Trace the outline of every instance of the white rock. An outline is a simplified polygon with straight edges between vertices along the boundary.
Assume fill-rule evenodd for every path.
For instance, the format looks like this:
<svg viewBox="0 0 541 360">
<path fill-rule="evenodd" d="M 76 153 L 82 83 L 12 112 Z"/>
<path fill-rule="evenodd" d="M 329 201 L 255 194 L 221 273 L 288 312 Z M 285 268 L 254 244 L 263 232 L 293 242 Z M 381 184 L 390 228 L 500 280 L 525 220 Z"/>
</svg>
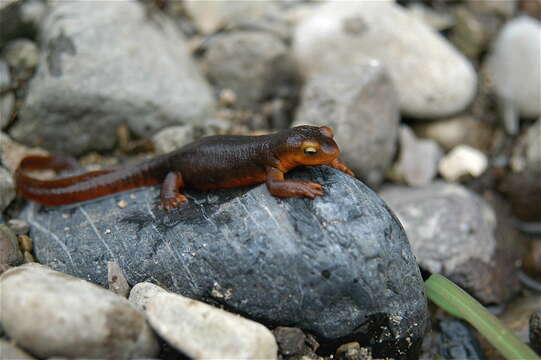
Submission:
<svg viewBox="0 0 541 360">
<path fill-rule="evenodd" d="M 387 67 L 398 89 L 401 100 L 401 109 L 405 115 L 420 118 L 430 118 L 447 116 L 462 110 L 470 103 L 476 91 L 476 74 L 471 64 L 440 35 L 416 18 L 410 15 L 400 6 L 388 1 L 360 1 L 350 2 L 332 1 L 320 6 L 319 10 L 297 26 L 294 37 L 293 50 L 305 73 L 309 75 L 321 72 L 331 67 L 341 67 L 358 62 L 359 58 L 368 56 L 381 60 Z"/>
<path fill-rule="evenodd" d="M 144 310 L 151 325 L 156 332 L 171 345 L 193 359 L 277 359 L 277 346 L 273 335 L 266 327 L 255 322 L 195 300 L 165 291 L 157 286 L 149 283 L 141 283 L 134 286 L 130 294 L 130 301 L 137 307 Z"/>
<path fill-rule="evenodd" d="M 442 150 L 435 141 L 426 139 L 418 139 L 410 128 L 406 126 L 401 126 L 400 131 L 400 154 L 397 166 L 402 177 L 407 184 L 413 186 L 425 186 L 431 183 L 438 171 L 438 163 L 443 154 Z"/>
<path fill-rule="evenodd" d="M 152 140 L 157 153 L 160 154 L 164 154 L 180 148 L 181 147 L 193 141 L 194 137 L 193 125 L 184 125 L 182 126 L 174 126 L 163 129 L 152 137 Z"/>
<path fill-rule="evenodd" d="M 490 75 L 494 82 L 495 89 L 499 96 L 516 108 L 523 117 L 536 117 L 541 116 L 541 22 L 527 16 L 522 16 L 507 23 L 496 40 L 493 51 L 490 56 L 488 66 Z"/>
<path fill-rule="evenodd" d="M 0 276 L 0 288 L 2 303 L 0 319 L 6 333 L 22 347 L 40 358 L 46 358 L 54 356 L 62 356 L 70 358 L 95 358 L 128 359 L 155 356 L 159 349 L 156 338 L 142 314 L 138 311 L 126 300 L 98 286 L 77 278 L 52 270 L 35 262 L 11 269 Z"/>
<path fill-rule="evenodd" d="M 458 181 L 462 176 L 469 175 L 474 177 L 478 177 L 486 170 L 488 163 L 486 155 L 482 152 L 472 147 L 465 145 L 460 145 L 456 147 L 439 162 L 439 172 L 447 181 Z"/>
</svg>

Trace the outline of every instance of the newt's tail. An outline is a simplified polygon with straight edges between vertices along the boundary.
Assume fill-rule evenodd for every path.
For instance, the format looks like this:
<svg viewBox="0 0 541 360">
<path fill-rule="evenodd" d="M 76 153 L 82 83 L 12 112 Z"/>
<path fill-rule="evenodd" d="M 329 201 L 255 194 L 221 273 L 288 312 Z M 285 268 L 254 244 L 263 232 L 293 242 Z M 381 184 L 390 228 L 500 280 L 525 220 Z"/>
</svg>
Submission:
<svg viewBox="0 0 541 360">
<path fill-rule="evenodd" d="M 118 167 L 88 172 L 79 175 L 50 180 L 41 180 L 33 178 L 25 174 L 26 171 L 51 169 L 56 171 L 73 168 L 77 164 L 72 158 L 59 156 L 34 156 L 24 157 L 15 173 L 15 179 L 17 190 L 23 197 L 47 206 L 53 206 L 69 204 L 88 200 L 131 189 L 160 183 L 160 179 L 154 176 L 148 167 L 143 165 Z"/>
</svg>

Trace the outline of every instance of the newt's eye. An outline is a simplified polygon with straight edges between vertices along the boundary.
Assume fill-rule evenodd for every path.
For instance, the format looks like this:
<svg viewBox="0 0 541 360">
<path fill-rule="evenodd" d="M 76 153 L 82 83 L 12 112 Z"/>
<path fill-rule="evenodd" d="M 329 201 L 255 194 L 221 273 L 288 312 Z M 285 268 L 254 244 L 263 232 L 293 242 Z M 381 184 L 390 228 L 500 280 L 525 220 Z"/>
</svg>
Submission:
<svg viewBox="0 0 541 360">
<path fill-rule="evenodd" d="M 304 153 L 308 155 L 315 155 L 317 153 L 317 149 L 314 147 L 307 147 L 304 149 Z"/>
</svg>

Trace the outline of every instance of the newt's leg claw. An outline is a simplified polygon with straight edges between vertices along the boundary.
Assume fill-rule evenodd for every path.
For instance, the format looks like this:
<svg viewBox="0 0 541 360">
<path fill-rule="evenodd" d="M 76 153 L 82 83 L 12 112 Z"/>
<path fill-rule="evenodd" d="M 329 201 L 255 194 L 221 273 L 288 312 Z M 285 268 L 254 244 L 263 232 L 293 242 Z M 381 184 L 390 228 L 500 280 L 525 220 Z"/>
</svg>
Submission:
<svg viewBox="0 0 541 360">
<path fill-rule="evenodd" d="M 161 201 L 160 206 L 167 211 L 169 211 L 175 208 L 188 201 L 186 197 L 182 194 L 178 193 L 174 197 L 170 197 L 162 198 Z"/>
<path fill-rule="evenodd" d="M 313 199 L 317 196 L 321 196 L 324 194 L 322 185 L 317 183 L 311 182 L 300 181 L 297 183 L 299 187 L 299 195 L 302 195 L 307 197 L 311 199 Z"/>
</svg>

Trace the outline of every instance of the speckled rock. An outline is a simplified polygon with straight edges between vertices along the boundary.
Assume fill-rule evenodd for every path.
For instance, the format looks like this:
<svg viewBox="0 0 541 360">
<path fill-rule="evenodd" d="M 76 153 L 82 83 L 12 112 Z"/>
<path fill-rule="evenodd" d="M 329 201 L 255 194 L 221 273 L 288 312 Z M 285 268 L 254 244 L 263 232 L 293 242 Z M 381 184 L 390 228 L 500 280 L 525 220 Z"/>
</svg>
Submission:
<svg viewBox="0 0 541 360">
<path fill-rule="evenodd" d="M 208 48 L 205 59 L 210 80 L 220 89 L 231 89 L 236 96 L 236 105 L 245 108 L 254 108 L 261 101 L 266 98 L 290 91 L 288 88 L 295 87 L 298 78 L 295 65 L 285 44 L 279 39 L 274 36 L 262 32 L 248 31 L 219 34 L 209 41 Z"/>
<path fill-rule="evenodd" d="M 489 69 L 497 92 L 508 107 L 512 107 L 518 111 L 521 116 L 533 118 L 541 116 L 541 66 L 541 53 L 540 49 L 541 37 L 541 22 L 526 16 L 521 16 L 507 23 L 495 43 L 489 61 Z"/>
<path fill-rule="evenodd" d="M 159 349 L 156 339 L 145 319 L 127 300 L 93 284 L 50 269 L 44 266 L 33 263 L 20 266 L 3 273 L 0 277 L 0 289 L 2 293 L 2 309 L 0 319 L 6 333 L 22 347 L 40 358 L 46 358 L 54 356 L 64 356 L 70 358 L 103 358 L 126 359 L 156 356 Z"/>
<path fill-rule="evenodd" d="M 0 264 L 15 265 L 20 265 L 23 261 L 23 254 L 22 254 L 18 244 L 16 235 L 9 227 L 4 224 L 0 224 Z"/>
<path fill-rule="evenodd" d="M 54 151 L 76 155 L 92 150 L 104 150 L 113 148 L 115 140 L 115 127 L 125 124 L 138 136 L 147 136 L 168 125 L 193 123 L 212 115 L 214 104 L 209 87 L 190 58 L 184 38 L 173 23 L 165 18 L 159 18 L 159 26 L 148 17 L 139 1 L 105 2 L 98 6 L 90 2 L 56 2 L 43 25 L 41 34 L 43 51 L 37 73 L 31 82 L 25 104 L 19 115 L 19 122 L 9 131 L 13 137 L 31 145 L 39 145 Z M 83 31 L 90 27 L 95 31 Z"/>
<path fill-rule="evenodd" d="M 446 359 L 462 360 L 466 359 L 471 360 L 483 360 L 484 358 L 482 351 L 471 327 L 462 321 L 454 319 L 447 319 L 439 322 L 439 328 L 440 332 L 437 340 L 438 354 Z"/>
<path fill-rule="evenodd" d="M 265 186 L 207 192 L 185 191 L 190 203 L 169 213 L 158 208 L 158 188 L 154 187 L 70 207 L 42 209 L 32 203 L 21 216 L 30 224 L 36 258 L 56 269 L 102 284 L 107 282 L 106 262 L 114 259 L 120 266 L 130 285 L 149 280 L 169 290 L 191 298 L 217 304 L 267 325 L 299 327 L 318 337 L 318 342 L 338 345 L 343 337 L 360 337 L 377 355 L 416 358 L 427 323 L 422 279 L 401 226 L 382 201 L 361 182 L 334 169 L 325 166 L 295 170 L 287 178 L 315 181 L 325 185 L 325 195 L 314 200 L 303 198 L 282 199 L 271 196 Z M 115 205 L 122 199 L 128 200 L 128 206 L 122 209 Z"/>
<path fill-rule="evenodd" d="M 500 252 L 496 232 L 503 232 L 497 225 L 496 216 L 493 209 L 479 196 L 459 185 L 440 182 L 436 182 L 429 186 L 418 189 L 401 186 L 387 186 L 379 193 L 396 213 L 407 233 L 414 253 L 421 267 L 431 272 L 438 273 L 448 277 L 467 290 L 484 303 L 501 303 L 514 294 L 518 285 L 516 270 L 513 264 L 517 259 L 510 259 Z"/>
<path fill-rule="evenodd" d="M 361 178 L 372 186 L 376 186 L 380 184 L 387 169 L 391 164 L 396 148 L 399 118 L 398 99 L 392 83 L 384 67 L 378 61 L 370 61 L 359 65 L 331 71 L 314 77 L 310 79 L 303 90 L 301 101 L 293 126 L 304 124 L 315 125 L 327 125 L 333 128 L 337 141 L 341 147 L 341 159 Z"/>
<path fill-rule="evenodd" d="M 194 359 L 277 359 L 277 345 L 272 333 L 262 325 L 210 305 L 176 294 L 170 293 L 150 283 L 140 283 L 133 288 L 130 294 L 130 301 L 139 309 L 145 312 L 147 318 L 152 327 L 161 337 L 178 350 Z"/>
<path fill-rule="evenodd" d="M 461 111 L 471 102 L 476 91 L 476 75 L 472 65 L 441 36 L 419 20 L 405 11 L 402 7 L 390 1 L 358 1 L 354 2 L 330 1 L 325 3 L 310 17 L 298 25 L 294 37 L 293 50 L 305 73 L 311 75 L 327 71 L 332 67 L 343 68 L 354 63 L 367 56 L 381 60 L 387 67 L 398 90 L 402 112 L 408 116 L 425 119 L 432 119 L 451 115 Z"/>
</svg>

